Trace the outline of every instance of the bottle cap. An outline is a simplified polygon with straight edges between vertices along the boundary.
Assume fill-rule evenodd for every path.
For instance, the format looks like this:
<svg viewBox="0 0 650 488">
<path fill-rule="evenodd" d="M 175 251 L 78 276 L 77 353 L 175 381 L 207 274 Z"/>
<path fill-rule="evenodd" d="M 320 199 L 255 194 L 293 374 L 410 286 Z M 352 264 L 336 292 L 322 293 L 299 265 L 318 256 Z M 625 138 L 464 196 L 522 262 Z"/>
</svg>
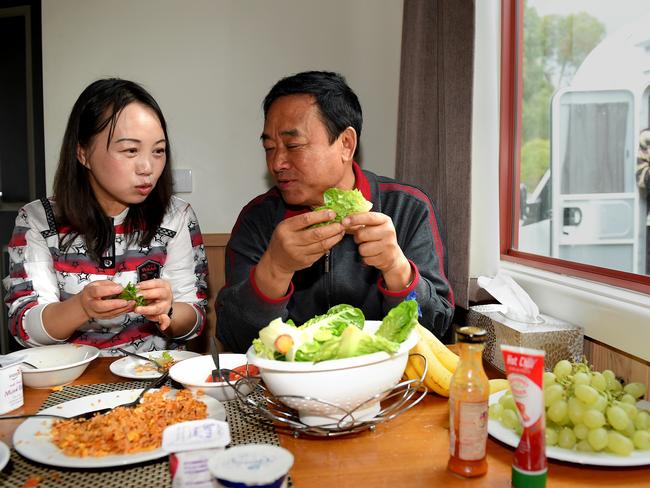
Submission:
<svg viewBox="0 0 650 488">
<path fill-rule="evenodd" d="M 487 339 L 487 331 L 482 328 L 474 326 L 462 326 L 464 327 L 459 327 L 456 331 L 458 341 L 466 343 L 484 343 Z"/>
</svg>

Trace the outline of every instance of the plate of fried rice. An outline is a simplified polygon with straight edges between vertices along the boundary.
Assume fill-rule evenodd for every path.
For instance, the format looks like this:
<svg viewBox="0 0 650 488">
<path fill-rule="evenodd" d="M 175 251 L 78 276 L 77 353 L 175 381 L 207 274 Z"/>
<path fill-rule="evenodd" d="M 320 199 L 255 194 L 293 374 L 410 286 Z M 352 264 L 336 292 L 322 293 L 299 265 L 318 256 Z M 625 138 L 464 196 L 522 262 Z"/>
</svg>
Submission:
<svg viewBox="0 0 650 488">
<path fill-rule="evenodd" d="M 160 448 L 163 429 L 178 422 L 208 418 L 226 420 L 225 407 L 214 398 L 200 394 L 196 395 L 188 390 L 170 390 L 166 387 L 146 394 L 141 404 L 134 408 L 116 408 L 106 414 L 86 420 L 65 420 L 35 417 L 28 419 L 17 428 L 13 437 L 13 444 L 18 453 L 31 460 L 52 466 L 71 468 L 102 468 L 135 464 L 164 457 L 168 454 Z M 72 416 L 106 407 L 115 407 L 133 400 L 141 393 L 141 388 L 92 395 L 72 400 L 46 409 L 39 413 L 67 416 Z"/>
</svg>

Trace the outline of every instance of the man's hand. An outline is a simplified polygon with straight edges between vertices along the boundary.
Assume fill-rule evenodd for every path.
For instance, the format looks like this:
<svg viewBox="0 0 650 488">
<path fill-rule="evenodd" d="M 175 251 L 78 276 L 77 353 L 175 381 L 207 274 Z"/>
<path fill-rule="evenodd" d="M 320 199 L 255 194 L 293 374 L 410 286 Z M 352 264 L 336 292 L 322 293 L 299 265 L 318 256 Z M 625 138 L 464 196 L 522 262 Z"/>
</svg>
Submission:
<svg viewBox="0 0 650 488">
<path fill-rule="evenodd" d="M 395 228 L 390 217 L 378 212 L 366 212 L 348 216 L 341 222 L 348 233 L 352 234 L 364 263 L 381 271 L 388 289 L 396 291 L 406 288 L 413 278 L 411 266 L 398 244 Z"/>
<path fill-rule="evenodd" d="M 257 285 L 264 294 L 272 298 L 278 298 L 286 294 L 290 282 L 295 272 L 310 266 L 320 258 L 343 238 L 344 234 L 343 226 L 339 222 L 311 229 L 312 225 L 329 221 L 335 217 L 335 213 L 329 210 L 314 212 L 309 212 L 286 219 L 279 224 L 274 231 L 267 249 L 257 266 L 255 272 L 255 280 Z"/>
<path fill-rule="evenodd" d="M 129 301 L 119 298 L 113 298 L 122 293 L 123 287 L 109 280 L 101 280 L 92 282 L 83 288 L 83 289 L 78 295 L 79 302 L 84 313 L 88 319 L 106 319 L 115 317 L 134 310 L 135 301 Z"/>
<path fill-rule="evenodd" d="M 171 286 L 168 282 L 162 279 L 152 279 L 138 283 L 137 287 L 140 295 L 145 298 L 147 302 L 147 306 L 139 306 L 135 308 L 135 312 L 142 315 L 147 319 L 153 322 L 157 322 L 160 330 L 163 331 L 168 328 L 171 323 L 171 318 L 167 315 L 172 305 L 173 297 Z"/>
</svg>

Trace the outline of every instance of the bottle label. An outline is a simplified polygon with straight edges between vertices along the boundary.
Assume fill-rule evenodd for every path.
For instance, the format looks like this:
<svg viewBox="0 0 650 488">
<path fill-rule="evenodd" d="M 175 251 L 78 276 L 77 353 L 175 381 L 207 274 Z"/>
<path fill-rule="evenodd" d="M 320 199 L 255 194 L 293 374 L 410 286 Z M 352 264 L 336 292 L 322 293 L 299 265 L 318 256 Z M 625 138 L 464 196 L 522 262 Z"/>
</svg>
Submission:
<svg viewBox="0 0 650 488">
<path fill-rule="evenodd" d="M 461 402 L 456 403 L 458 406 L 457 413 L 454 408 L 450 409 L 450 428 L 451 433 L 450 454 L 455 455 L 459 458 L 465 460 L 480 460 L 484 458 L 486 454 L 487 430 L 487 418 L 488 402 Z M 454 433 L 455 420 L 454 415 L 459 415 L 458 424 L 458 431 Z M 458 445 L 458 452 L 454 452 L 456 445 Z"/>
</svg>

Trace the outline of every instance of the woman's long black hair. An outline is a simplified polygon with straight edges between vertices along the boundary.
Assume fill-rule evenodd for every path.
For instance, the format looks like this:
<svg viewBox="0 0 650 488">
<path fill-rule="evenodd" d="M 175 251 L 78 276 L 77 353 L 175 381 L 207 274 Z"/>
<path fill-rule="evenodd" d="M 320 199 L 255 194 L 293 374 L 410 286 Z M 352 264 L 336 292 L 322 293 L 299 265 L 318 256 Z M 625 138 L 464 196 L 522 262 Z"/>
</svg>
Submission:
<svg viewBox="0 0 650 488">
<path fill-rule="evenodd" d="M 61 241 L 61 248 L 66 253 L 77 236 L 83 236 L 90 256 L 98 261 L 107 248 L 113 244 L 113 221 L 105 214 L 96 198 L 90 183 L 89 170 L 78 161 L 78 147 L 89 150 L 95 137 L 109 125 L 108 146 L 112 137 L 116 122 L 122 110 L 131 103 L 138 102 L 150 108 L 156 113 L 164 133 L 166 144 L 166 164 L 154 188 L 144 201 L 130 206 L 124 223 L 127 242 L 145 246 L 150 243 L 162 221 L 172 195 L 171 153 L 165 118 L 155 99 L 142 87 L 136 83 L 121 79 L 112 78 L 95 81 L 83 91 L 73 106 L 66 128 L 54 181 L 54 193 L 57 223 L 67 229 Z"/>
</svg>

